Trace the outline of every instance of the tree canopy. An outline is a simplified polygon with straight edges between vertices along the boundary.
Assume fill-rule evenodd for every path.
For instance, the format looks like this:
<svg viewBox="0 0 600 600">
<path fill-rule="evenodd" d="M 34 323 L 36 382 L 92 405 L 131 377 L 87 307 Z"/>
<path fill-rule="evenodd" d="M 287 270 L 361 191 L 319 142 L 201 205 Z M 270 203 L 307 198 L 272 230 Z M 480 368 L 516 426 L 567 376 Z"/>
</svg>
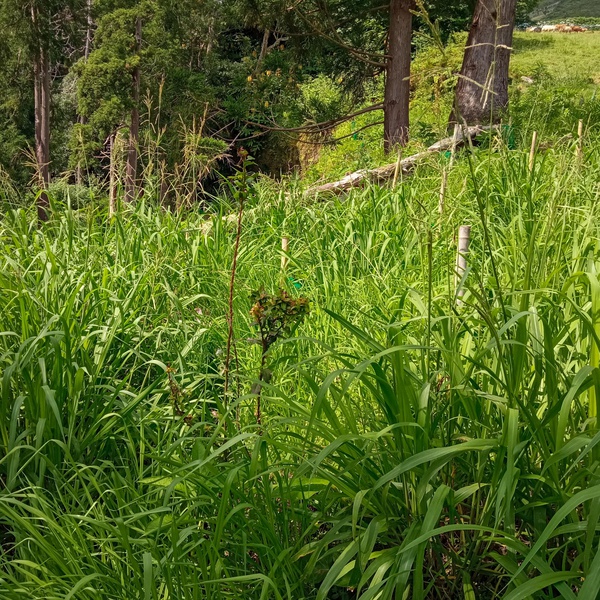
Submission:
<svg viewBox="0 0 600 600">
<path fill-rule="evenodd" d="M 374 96 L 386 70 L 391 5 L 381 0 L 150 0 L 0 0 L 0 23 L 10 24 L 0 42 L 0 79 L 4 92 L 0 107 L 0 168 L 24 183 L 32 174 L 22 156 L 35 145 L 36 122 L 31 61 L 36 52 L 43 51 L 48 60 L 51 133 L 50 173 L 85 172 L 89 178 L 106 177 L 107 145 L 111 135 L 128 138 L 134 106 L 139 112 L 140 144 L 153 145 L 166 169 L 176 168 L 189 146 L 190 136 L 195 139 L 218 138 L 224 145 L 243 144 L 257 158 L 282 140 L 272 129 L 301 126 L 306 123 L 331 122 L 363 106 Z M 473 12 L 475 0 L 420 0 L 414 3 L 412 50 L 446 39 L 455 32 L 467 29 Z M 519 0 L 519 19 L 528 13 L 536 0 Z M 139 100 L 131 81 L 139 72 Z M 270 164 L 270 168 L 281 168 L 287 159 L 282 147 L 281 164 Z M 141 27 L 141 43 L 135 42 L 138 23 Z M 207 154 L 218 154 L 214 147 Z"/>
</svg>

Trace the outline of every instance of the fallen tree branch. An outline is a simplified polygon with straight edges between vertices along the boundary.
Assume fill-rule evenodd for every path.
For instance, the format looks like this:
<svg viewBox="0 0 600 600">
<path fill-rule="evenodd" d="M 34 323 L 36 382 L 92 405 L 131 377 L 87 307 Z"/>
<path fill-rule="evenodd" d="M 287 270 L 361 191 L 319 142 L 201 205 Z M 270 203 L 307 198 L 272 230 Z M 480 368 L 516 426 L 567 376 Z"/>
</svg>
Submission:
<svg viewBox="0 0 600 600">
<path fill-rule="evenodd" d="M 309 188 L 305 195 L 316 195 L 326 193 L 340 193 L 352 188 L 357 187 L 366 182 L 382 182 L 393 178 L 399 163 L 395 162 L 373 169 L 365 169 L 354 172 L 337 181 Z M 464 144 L 469 139 L 473 139 L 498 127 L 480 126 L 474 126 L 465 128 L 457 134 L 456 139 L 452 136 L 438 141 L 424 151 L 408 157 L 400 161 L 399 168 L 404 174 L 412 171 L 417 163 L 429 155 L 446 151 Z"/>
<path fill-rule="evenodd" d="M 306 189 L 305 195 L 315 197 L 321 194 L 334 194 L 343 192 L 368 182 L 384 182 L 393 178 L 395 172 L 398 167 L 406 174 L 410 173 L 419 161 L 428 156 L 449 150 L 453 147 L 458 147 L 485 133 L 498 130 L 499 126 L 474 126 L 463 128 L 457 135 L 442 139 L 431 146 L 424 151 L 408 157 L 400 161 L 369 170 L 360 170 L 350 174 L 338 181 Z M 236 222 L 238 214 L 231 214 L 222 217 L 222 223 L 229 224 Z M 202 234 L 208 235 L 212 228 L 212 221 L 206 221 L 201 227 Z M 248 216 L 261 208 L 251 209 L 247 212 Z"/>
<path fill-rule="evenodd" d="M 358 116 L 375 111 L 382 110 L 384 106 L 382 102 L 361 109 L 345 116 L 322 122 L 309 124 L 297 127 L 291 127 L 271 126 L 256 122 L 246 120 L 246 124 L 263 130 L 269 132 L 284 132 L 311 133 L 319 133 L 351 120 Z"/>
</svg>

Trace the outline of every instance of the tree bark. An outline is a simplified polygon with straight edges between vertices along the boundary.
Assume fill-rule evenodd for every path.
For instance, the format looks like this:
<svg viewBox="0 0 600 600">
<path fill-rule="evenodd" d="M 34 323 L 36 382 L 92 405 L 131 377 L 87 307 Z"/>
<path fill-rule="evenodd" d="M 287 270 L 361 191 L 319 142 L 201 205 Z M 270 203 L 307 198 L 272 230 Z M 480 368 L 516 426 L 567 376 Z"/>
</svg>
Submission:
<svg viewBox="0 0 600 600">
<path fill-rule="evenodd" d="M 141 75 L 139 61 L 133 72 L 133 106 L 131 114 L 131 118 L 129 138 L 129 146 L 127 160 L 125 186 L 125 201 L 129 203 L 133 202 L 136 196 L 137 178 L 138 147 L 139 139 L 139 110 Z M 139 16 L 136 20 L 136 45 L 138 56 L 141 49 L 142 37 L 142 22 Z"/>
<path fill-rule="evenodd" d="M 37 202 L 38 221 L 47 221 L 49 217 L 48 211 L 49 203 L 47 188 L 50 181 L 50 174 L 49 170 L 50 156 L 49 150 L 50 138 L 50 73 L 48 49 L 44 45 L 43 38 L 40 31 L 40 17 L 38 7 L 34 4 L 31 8 L 31 13 L 33 28 L 36 35 L 38 44 L 36 48 L 33 62 L 34 80 L 35 143 L 35 150 L 39 181 L 41 190 Z"/>
<path fill-rule="evenodd" d="M 459 79 L 456 87 L 454 106 L 450 119 L 451 124 L 458 122 L 469 125 L 498 122 L 504 109 L 508 106 L 509 65 L 511 56 L 516 7 L 516 0 L 478 0 L 474 12 Z"/>
<path fill-rule="evenodd" d="M 92 13 L 92 0 L 87 0 L 86 5 L 86 9 L 87 13 L 86 18 L 86 38 L 84 52 L 84 58 L 86 62 L 89 57 L 91 51 L 92 37 L 93 22 Z"/>
<path fill-rule="evenodd" d="M 260 71 L 263 63 L 268 51 L 268 44 L 270 36 L 270 30 L 266 29 L 263 33 L 263 38 L 260 52 L 255 69 L 254 70 L 254 75 L 257 75 Z"/>
<path fill-rule="evenodd" d="M 412 15 L 411 11 L 414 7 L 414 0 L 390 0 L 390 18 L 388 51 L 384 106 L 384 148 L 387 153 L 398 145 L 405 146 L 409 139 L 409 112 L 411 57 L 412 25 Z"/>
<path fill-rule="evenodd" d="M 86 28 L 86 34 L 84 50 L 84 61 L 87 62 L 91 51 L 93 23 L 92 12 L 92 0 L 86 0 L 87 21 Z M 83 174 L 81 161 L 78 161 L 76 169 L 76 183 L 80 185 L 83 180 Z M 84 125 L 87 123 L 87 119 L 84 115 L 80 115 L 78 120 L 80 125 Z"/>
</svg>

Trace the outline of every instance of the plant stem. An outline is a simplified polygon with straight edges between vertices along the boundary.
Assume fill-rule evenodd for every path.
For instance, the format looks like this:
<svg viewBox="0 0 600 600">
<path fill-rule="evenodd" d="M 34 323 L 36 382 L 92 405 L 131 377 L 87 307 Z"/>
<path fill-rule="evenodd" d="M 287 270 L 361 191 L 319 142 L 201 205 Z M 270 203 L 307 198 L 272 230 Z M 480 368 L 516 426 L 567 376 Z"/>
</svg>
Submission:
<svg viewBox="0 0 600 600">
<path fill-rule="evenodd" d="M 242 228 L 242 223 L 244 206 L 247 193 L 246 185 L 247 181 L 246 176 L 246 163 L 244 159 L 242 167 L 242 184 L 238 194 L 239 200 L 239 209 L 237 223 L 237 228 L 234 249 L 229 287 L 228 308 L 227 320 L 228 330 L 224 375 L 224 407 L 228 406 L 229 376 L 234 328 L 234 311 L 233 302 L 237 265 Z"/>
</svg>

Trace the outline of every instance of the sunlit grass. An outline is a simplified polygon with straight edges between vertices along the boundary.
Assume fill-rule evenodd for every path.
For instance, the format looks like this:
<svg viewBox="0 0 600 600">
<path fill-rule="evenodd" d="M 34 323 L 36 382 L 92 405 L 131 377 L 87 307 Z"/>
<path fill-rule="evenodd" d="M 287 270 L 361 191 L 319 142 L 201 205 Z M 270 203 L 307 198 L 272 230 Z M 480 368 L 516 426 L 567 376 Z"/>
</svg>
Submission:
<svg viewBox="0 0 600 600">
<path fill-rule="evenodd" d="M 294 186 L 281 195 L 262 182 L 255 183 L 244 222 L 235 301 L 236 356 L 227 404 L 223 397 L 226 298 L 235 228 L 214 215 L 210 231 L 203 216 L 188 212 L 178 216 L 142 204 L 108 222 L 103 210 L 91 207 L 76 212 L 57 205 L 51 222 L 38 231 L 32 213 L 21 210 L 5 214 L 0 223 L 0 574 L 2 599 L 60 599 L 349 598 L 473 598 L 551 598 L 596 598 L 598 563 L 598 430 L 596 422 L 600 321 L 599 194 L 600 159 L 597 131 L 587 130 L 583 165 L 576 158 L 574 138 L 541 150 L 530 173 L 527 143 L 511 151 L 500 138 L 460 156 L 449 178 L 445 214 L 437 213 L 443 157 L 433 157 L 394 189 L 369 187 L 341 198 L 311 204 Z M 251 290 L 275 291 L 280 284 L 311 300 L 311 312 L 293 340 L 274 346 L 269 362 L 274 378 L 263 390 L 263 428 L 256 427 L 251 385 L 258 376 L 260 358 L 249 316 Z M 456 232 L 463 223 L 471 225 L 472 238 L 462 304 L 455 299 Z M 290 238 L 290 262 L 285 274 L 281 270 L 281 236 Z"/>
<path fill-rule="evenodd" d="M 600 85 L 600 66 L 596 58 L 600 52 L 600 31 L 590 31 L 585 33 L 570 34 L 554 33 L 534 33 L 516 32 L 514 44 L 515 52 L 512 60 L 511 71 L 519 76 L 524 75 L 532 77 L 541 65 L 547 73 L 546 77 L 575 80 L 580 79 L 587 80 L 590 93 Z"/>
</svg>

